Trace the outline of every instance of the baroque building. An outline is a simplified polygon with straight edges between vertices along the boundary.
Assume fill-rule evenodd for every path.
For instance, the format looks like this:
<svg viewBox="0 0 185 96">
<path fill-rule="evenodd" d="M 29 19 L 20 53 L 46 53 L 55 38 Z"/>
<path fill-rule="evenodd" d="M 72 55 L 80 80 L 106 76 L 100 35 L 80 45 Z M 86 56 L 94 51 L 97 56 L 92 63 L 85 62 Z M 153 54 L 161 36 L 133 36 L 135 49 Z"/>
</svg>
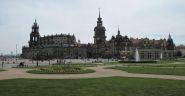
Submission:
<svg viewBox="0 0 185 96">
<path fill-rule="evenodd" d="M 129 37 L 127 35 L 123 36 L 121 35 L 120 30 L 118 27 L 117 35 L 110 38 L 110 40 L 106 40 L 106 29 L 103 25 L 103 23 L 99 10 L 99 15 L 97 19 L 97 24 L 94 29 L 94 43 L 82 44 L 81 45 L 80 40 L 76 41 L 76 37 L 74 35 L 66 34 L 62 34 L 50 35 L 41 37 L 39 31 L 39 26 L 35 19 L 35 21 L 32 27 L 32 30 L 30 34 L 29 46 L 23 46 L 22 51 L 22 57 L 32 59 L 46 59 L 51 58 L 49 59 L 56 58 L 118 58 L 126 60 L 134 60 L 136 51 L 136 47 L 137 49 L 141 59 L 144 60 L 156 60 L 164 58 L 171 58 L 176 56 L 176 52 L 175 45 L 172 38 L 170 34 L 169 35 L 168 39 L 162 39 L 158 40 L 146 38 L 141 38 L 141 39 Z"/>
</svg>

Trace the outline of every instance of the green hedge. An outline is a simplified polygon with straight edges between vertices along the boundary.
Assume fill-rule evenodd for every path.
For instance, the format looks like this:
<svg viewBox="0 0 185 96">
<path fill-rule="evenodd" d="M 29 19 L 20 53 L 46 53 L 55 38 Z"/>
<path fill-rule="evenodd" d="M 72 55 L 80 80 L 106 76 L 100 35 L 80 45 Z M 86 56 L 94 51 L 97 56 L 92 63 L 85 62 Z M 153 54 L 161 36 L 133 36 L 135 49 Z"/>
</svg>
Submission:
<svg viewBox="0 0 185 96">
<path fill-rule="evenodd" d="M 119 63 L 157 63 L 157 61 L 119 61 Z"/>
</svg>

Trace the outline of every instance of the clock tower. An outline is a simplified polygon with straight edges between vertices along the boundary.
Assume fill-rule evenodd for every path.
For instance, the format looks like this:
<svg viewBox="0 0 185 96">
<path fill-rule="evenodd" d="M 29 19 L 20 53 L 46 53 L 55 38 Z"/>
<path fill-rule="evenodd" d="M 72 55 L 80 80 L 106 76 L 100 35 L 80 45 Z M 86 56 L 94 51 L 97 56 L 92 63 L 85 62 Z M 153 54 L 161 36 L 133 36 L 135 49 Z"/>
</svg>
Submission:
<svg viewBox="0 0 185 96">
<path fill-rule="evenodd" d="M 100 12 L 99 10 L 99 15 L 97 23 L 97 25 L 94 29 L 94 44 L 98 45 L 96 46 L 100 46 L 104 44 L 105 44 L 106 39 L 105 32 L 106 30 L 104 26 L 103 27 L 103 22 L 101 16 L 100 17 Z"/>
</svg>

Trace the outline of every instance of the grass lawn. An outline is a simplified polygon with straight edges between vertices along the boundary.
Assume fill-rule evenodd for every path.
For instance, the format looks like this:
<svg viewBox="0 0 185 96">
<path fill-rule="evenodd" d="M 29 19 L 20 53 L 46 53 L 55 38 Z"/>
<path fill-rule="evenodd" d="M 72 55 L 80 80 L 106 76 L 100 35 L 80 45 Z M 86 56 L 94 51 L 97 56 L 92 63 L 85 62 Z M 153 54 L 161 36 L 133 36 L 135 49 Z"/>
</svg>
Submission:
<svg viewBox="0 0 185 96">
<path fill-rule="evenodd" d="M 148 66 L 155 67 L 185 67 L 185 64 L 163 64 L 159 65 L 150 65 Z M 147 66 L 147 65 L 146 64 L 146 66 Z"/>
<path fill-rule="evenodd" d="M 163 65 L 168 64 L 175 64 L 173 63 L 184 64 L 185 66 L 185 61 L 179 60 L 160 60 L 162 61 L 158 61 L 155 63 L 146 63 L 148 62 L 144 63 L 133 63 L 135 62 L 131 63 L 121 63 L 119 64 L 128 65 L 156 65 L 154 64 L 158 65 L 156 64 L 162 64 L 160 65 L 165 64 Z"/>
<path fill-rule="evenodd" d="M 103 62 L 104 65 L 110 65 L 121 64 L 117 61 L 112 61 L 108 62 Z"/>
<path fill-rule="evenodd" d="M 109 78 L 104 78 L 84 79 L 78 79 L 72 80 L 68 79 L 64 80 L 54 80 L 34 79 L 23 79 L 5 80 L 1 80 L 0 83 L 0 96 L 185 96 L 185 81 L 171 80 L 150 79 L 138 78 L 134 78 L 114 77 L 107 77 Z"/>
<path fill-rule="evenodd" d="M 1 71 L 5 71 L 6 70 L 0 69 L 0 73 Z"/>
<path fill-rule="evenodd" d="M 170 64 L 168 63 L 174 63 L 178 61 L 176 60 L 162 60 L 157 63 L 162 64 L 168 64 L 166 63 Z"/>
<path fill-rule="evenodd" d="M 110 69 L 114 69 L 126 71 L 130 73 L 141 73 L 152 74 L 156 74 L 171 75 L 181 75 L 185 76 L 185 67 L 151 67 L 147 66 L 146 68 L 146 66 L 142 67 L 127 67 L 115 66 L 113 67 L 109 67 Z"/>
<path fill-rule="evenodd" d="M 134 67 L 134 66 L 147 67 L 185 67 L 185 64 L 123 64 L 123 66 Z"/>
</svg>

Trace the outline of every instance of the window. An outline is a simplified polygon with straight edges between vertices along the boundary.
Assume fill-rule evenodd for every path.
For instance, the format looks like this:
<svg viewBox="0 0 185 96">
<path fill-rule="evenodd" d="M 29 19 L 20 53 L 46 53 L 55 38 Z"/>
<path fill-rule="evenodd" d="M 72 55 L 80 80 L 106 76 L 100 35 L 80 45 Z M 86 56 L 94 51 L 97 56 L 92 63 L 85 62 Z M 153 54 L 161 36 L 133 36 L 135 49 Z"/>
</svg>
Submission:
<svg viewBox="0 0 185 96">
<path fill-rule="evenodd" d="M 148 55 L 148 59 L 151 59 L 152 55 L 149 51 Z"/>
</svg>

